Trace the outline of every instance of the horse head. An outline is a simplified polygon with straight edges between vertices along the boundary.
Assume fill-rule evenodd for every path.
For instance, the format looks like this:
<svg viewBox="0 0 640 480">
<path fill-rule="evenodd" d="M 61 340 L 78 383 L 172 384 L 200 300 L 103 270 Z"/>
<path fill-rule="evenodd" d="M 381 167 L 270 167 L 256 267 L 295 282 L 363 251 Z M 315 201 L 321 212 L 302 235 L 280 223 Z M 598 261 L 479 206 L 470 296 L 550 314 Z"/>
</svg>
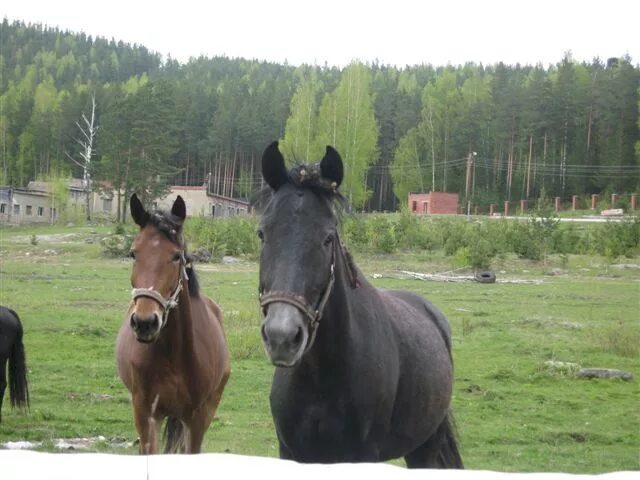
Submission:
<svg viewBox="0 0 640 480">
<path fill-rule="evenodd" d="M 327 145 L 325 156 L 318 164 L 302 165 L 287 171 L 283 157 L 278 148 L 278 143 L 274 142 L 265 149 L 262 160 L 262 174 L 272 192 L 271 198 L 263 213 L 258 234 L 262 242 L 260 258 L 260 295 L 264 318 L 261 330 L 266 353 L 274 365 L 289 367 L 294 366 L 311 347 L 325 306 L 331 293 L 335 279 L 335 262 L 341 250 L 338 235 L 338 221 L 335 209 L 337 200 L 342 198 L 337 190 L 343 180 L 343 162 L 337 151 Z"/>
<path fill-rule="evenodd" d="M 130 209 L 132 217 L 140 229 L 132 244 L 130 255 L 134 261 L 131 276 L 133 304 L 129 321 L 138 341 L 148 343 L 156 340 L 168 318 L 169 311 L 177 305 L 178 296 L 182 288 L 182 283 L 186 276 L 184 240 L 182 234 L 182 226 L 186 216 L 186 207 L 183 199 L 178 195 L 169 213 L 157 211 L 148 212 L 134 193 L 130 201 Z"/>
</svg>

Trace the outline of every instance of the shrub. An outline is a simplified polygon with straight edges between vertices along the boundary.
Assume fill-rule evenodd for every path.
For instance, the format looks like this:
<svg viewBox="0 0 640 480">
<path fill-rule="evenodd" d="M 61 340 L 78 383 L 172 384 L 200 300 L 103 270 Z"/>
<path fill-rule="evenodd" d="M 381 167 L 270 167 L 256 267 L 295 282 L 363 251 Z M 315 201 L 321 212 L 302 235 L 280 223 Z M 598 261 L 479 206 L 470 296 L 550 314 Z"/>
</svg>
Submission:
<svg viewBox="0 0 640 480">
<path fill-rule="evenodd" d="M 257 219 L 253 217 L 209 218 L 201 217 L 195 217 L 185 224 L 185 235 L 193 250 L 202 247 L 209 251 L 214 258 L 220 258 L 225 255 L 257 257 L 259 250 L 259 240 L 256 234 L 257 228 Z"/>
<path fill-rule="evenodd" d="M 101 239 L 101 244 L 104 252 L 107 256 L 116 257 L 124 257 L 128 256 L 131 250 L 131 246 L 133 241 L 134 235 L 130 234 L 112 234 Z"/>
<path fill-rule="evenodd" d="M 373 218 L 371 231 L 373 252 L 378 253 L 383 253 L 387 254 L 392 253 L 397 249 L 397 243 L 395 233 L 395 224 L 391 222 L 384 216 L 377 216 Z"/>
</svg>

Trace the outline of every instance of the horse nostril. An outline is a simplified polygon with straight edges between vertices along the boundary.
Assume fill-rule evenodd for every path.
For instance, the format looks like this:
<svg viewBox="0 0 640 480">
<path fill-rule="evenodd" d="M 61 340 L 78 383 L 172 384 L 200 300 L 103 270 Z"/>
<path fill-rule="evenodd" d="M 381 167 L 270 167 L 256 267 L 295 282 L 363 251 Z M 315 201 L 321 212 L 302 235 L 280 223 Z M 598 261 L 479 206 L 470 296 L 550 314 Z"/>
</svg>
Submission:
<svg viewBox="0 0 640 480">
<path fill-rule="evenodd" d="M 152 327 L 155 329 L 159 328 L 159 318 L 157 314 L 154 314 L 153 316 Z"/>
<path fill-rule="evenodd" d="M 133 313 L 130 318 L 130 326 L 135 329 L 136 327 L 137 329 L 138 321 L 137 314 Z"/>
<path fill-rule="evenodd" d="M 263 324 L 261 328 L 261 333 L 262 339 L 265 344 L 268 344 L 268 337 L 265 324 Z"/>
<path fill-rule="evenodd" d="M 303 336 L 303 331 L 302 327 L 298 327 L 296 334 L 293 341 L 294 341 L 294 346 L 298 346 L 302 342 Z"/>
</svg>

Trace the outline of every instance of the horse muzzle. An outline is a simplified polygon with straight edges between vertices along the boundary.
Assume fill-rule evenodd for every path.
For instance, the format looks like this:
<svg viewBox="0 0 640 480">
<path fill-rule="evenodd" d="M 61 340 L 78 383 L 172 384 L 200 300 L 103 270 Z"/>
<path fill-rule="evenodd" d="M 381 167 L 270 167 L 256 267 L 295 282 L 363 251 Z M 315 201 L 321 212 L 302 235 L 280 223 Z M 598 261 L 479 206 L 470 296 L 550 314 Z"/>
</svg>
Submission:
<svg viewBox="0 0 640 480">
<path fill-rule="evenodd" d="M 135 334 L 138 341 L 144 343 L 152 343 L 157 337 L 162 327 L 160 316 L 155 312 L 147 316 L 141 316 L 134 312 L 133 312 L 130 318 L 130 325 Z"/>
<path fill-rule="evenodd" d="M 263 343 L 268 357 L 275 366 L 284 367 L 293 367 L 298 363 L 304 354 L 309 335 L 305 319 L 299 309 L 287 303 L 275 302 L 269 305 L 261 329 Z"/>
</svg>

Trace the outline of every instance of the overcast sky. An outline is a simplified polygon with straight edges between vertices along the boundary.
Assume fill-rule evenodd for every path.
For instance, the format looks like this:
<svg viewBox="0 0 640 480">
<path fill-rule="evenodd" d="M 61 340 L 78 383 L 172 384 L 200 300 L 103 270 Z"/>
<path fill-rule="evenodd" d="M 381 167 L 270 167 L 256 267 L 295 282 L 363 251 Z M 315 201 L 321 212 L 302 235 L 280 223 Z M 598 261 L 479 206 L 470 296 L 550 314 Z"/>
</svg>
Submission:
<svg viewBox="0 0 640 480">
<path fill-rule="evenodd" d="M 435 65 L 474 63 L 493 64 L 498 62 L 547 65 L 559 62 L 566 51 L 571 51 L 576 61 L 631 55 L 634 64 L 640 63 L 640 0 L 537 0 L 533 1 L 465 0 L 313 0 L 180 0 L 172 2 L 137 0 L 1 0 L 0 16 L 59 28 L 143 45 L 156 52 L 183 61 L 198 55 L 254 58 L 295 65 L 302 63 L 343 66 L 353 60 L 372 61 L 399 66 L 427 63 Z"/>
</svg>

